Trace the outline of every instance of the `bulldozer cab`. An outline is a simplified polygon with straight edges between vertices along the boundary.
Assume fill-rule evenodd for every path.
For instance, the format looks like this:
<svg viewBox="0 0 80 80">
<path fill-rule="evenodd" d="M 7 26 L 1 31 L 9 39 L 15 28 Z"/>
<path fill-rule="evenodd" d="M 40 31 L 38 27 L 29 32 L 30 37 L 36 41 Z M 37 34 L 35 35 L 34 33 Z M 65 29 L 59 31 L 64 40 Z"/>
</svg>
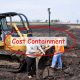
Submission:
<svg viewBox="0 0 80 80">
<path fill-rule="evenodd" d="M 10 48 L 14 46 L 10 46 L 10 38 L 13 37 L 18 37 L 29 36 L 31 34 L 32 36 L 32 34 L 31 32 L 30 34 L 31 30 L 29 27 L 29 23 L 27 18 L 24 14 L 12 12 L 7 12 L 9 13 L 4 13 L 0 14 L 0 46 L 6 46 L 4 44 L 4 40 L 6 44 L 7 42 L 9 46 L 7 47 L 11 47 Z M 8 35 L 7 39 L 6 36 L 6 35 Z M 19 46 L 18 48 L 20 48 Z M 5 39 L 6 39 L 6 40 L 5 41 Z M 15 49 L 16 49 L 16 48 L 15 47 Z M 18 50 L 18 49 L 17 48 L 17 50 Z M 24 50 L 24 49 L 23 48 L 23 50 Z"/>
<path fill-rule="evenodd" d="M 24 31 L 30 30 L 29 29 L 29 24 L 27 19 L 25 15 L 18 13 L 12 12 L 8 12 L 10 13 L 4 13 L 0 14 L 0 33 L 4 34 L 3 33 L 3 32 L 8 33 L 12 31 L 13 29 L 14 33 L 17 33 L 15 35 L 13 33 L 13 36 L 16 36 L 16 35 L 19 36 L 21 35 L 19 34 L 18 34 L 15 29 L 16 29 L 14 26 L 14 25 L 18 28 L 22 35 L 23 34 L 28 33 Z M 3 36 L 2 35 L 2 37 L 3 37 Z"/>
</svg>

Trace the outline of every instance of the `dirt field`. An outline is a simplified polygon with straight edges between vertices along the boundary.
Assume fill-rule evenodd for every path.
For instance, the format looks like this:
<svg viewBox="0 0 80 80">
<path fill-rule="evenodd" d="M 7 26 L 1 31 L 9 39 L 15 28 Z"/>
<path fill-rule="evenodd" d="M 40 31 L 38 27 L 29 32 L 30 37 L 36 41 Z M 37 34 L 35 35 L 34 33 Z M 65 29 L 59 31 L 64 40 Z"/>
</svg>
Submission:
<svg viewBox="0 0 80 80">
<path fill-rule="evenodd" d="M 62 56 L 63 62 L 63 70 L 54 70 L 48 67 L 50 66 L 48 65 L 47 64 L 45 68 L 40 70 L 39 68 L 39 73 L 40 77 L 39 75 L 40 79 L 38 80 L 80 80 L 80 49 L 79 49 L 75 51 L 74 49 L 66 52 L 65 53 L 63 57 Z M 36 76 L 31 79 L 28 79 L 27 74 L 27 72 L 14 73 L 5 71 L 0 71 L 0 80 L 37 80 L 36 77 Z M 80 42 L 79 43 L 80 39 L 80 36 L 79 38 L 80 34 L 80 29 L 78 28 L 71 28 L 68 26 L 61 25 L 64 27 L 62 27 L 64 30 L 67 30 L 71 32 L 76 38 L 77 42 L 77 46 L 79 46 Z M 35 36 L 47 36 L 49 35 L 48 30 L 49 29 L 32 29 L 34 37 Z M 70 36 L 64 32 L 57 31 L 53 30 L 51 30 L 51 35 L 61 34 L 66 35 L 67 35 Z M 61 28 L 61 27 L 62 26 L 57 26 L 57 28 Z M 0 61 L 0 65 L 1 64 L 4 62 Z M 50 63 L 51 63 L 51 61 L 47 62 Z M 69 44 L 69 45 L 70 46 L 72 43 Z M 43 64 L 44 66 L 44 63 Z"/>
<path fill-rule="evenodd" d="M 42 79 L 42 75 L 44 79 L 43 80 L 80 80 L 80 53 L 79 55 L 80 51 L 80 50 L 77 50 L 75 55 L 74 51 L 71 51 L 70 53 L 70 51 L 64 54 L 63 59 L 63 65 L 64 63 L 63 67 L 64 65 L 63 70 L 54 70 L 50 68 L 48 67 L 50 66 L 46 66 L 44 70 L 43 68 L 43 72 L 42 70 L 40 80 L 42 80 Z M 36 77 L 33 77 L 33 79 L 28 79 L 27 74 L 26 72 L 15 73 L 3 71 L 0 71 L 0 80 L 36 80 Z M 79 56 L 77 56 L 78 53 Z M 48 73 L 49 71 L 49 75 Z"/>
</svg>

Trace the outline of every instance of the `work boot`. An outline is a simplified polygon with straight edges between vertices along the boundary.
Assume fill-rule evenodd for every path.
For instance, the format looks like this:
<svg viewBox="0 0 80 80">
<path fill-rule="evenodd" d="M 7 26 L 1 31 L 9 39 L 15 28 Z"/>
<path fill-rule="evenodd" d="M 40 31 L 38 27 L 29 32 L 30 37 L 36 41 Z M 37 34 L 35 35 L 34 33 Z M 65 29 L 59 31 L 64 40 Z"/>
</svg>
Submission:
<svg viewBox="0 0 80 80">
<path fill-rule="evenodd" d="M 28 75 L 28 78 L 31 79 L 33 77 L 30 75 Z"/>
<path fill-rule="evenodd" d="M 55 71 L 58 70 L 54 67 L 50 66 L 49 68 Z"/>
</svg>

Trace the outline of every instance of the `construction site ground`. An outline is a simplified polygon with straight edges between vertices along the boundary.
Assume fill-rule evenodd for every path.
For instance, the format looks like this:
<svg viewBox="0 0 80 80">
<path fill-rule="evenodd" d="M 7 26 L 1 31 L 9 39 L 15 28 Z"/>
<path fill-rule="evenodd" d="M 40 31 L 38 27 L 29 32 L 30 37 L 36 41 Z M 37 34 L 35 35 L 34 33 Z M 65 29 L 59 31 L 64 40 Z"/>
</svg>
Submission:
<svg viewBox="0 0 80 80">
<path fill-rule="evenodd" d="M 41 74 L 40 80 L 43 80 L 41 79 L 46 80 L 80 80 L 80 49 L 79 49 L 75 51 L 75 49 L 70 49 L 70 50 L 65 52 L 62 58 L 63 62 L 63 69 L 61 70 L 54 70 L 49 67 L 49 65 L 45 65 L 47 66 L 41 71 L 42 70 L 38 70 L 42 72 L 40 73 L 39 71 L 39 76 Z M 37 79 L 35 75 L 32 79 L 29 79 L 27 76 L 27 72 L 26 71 L 17 73 L 9 72 L 0 70 L 0 80 L 36 80 Z M 80 42 L 80 36 L 79 38 L 80 34 L 80 27 L 79 29 L 75 28 L 70 28 L 69 26 L 65 26 L 65 28 L 63 25 L 64 29 L 70 31 L 76 38 L 78 43 L 80 43 L 79 40 Z M 36 30 L 34 28 L 33 31 L 34 35 L 40 36 L 40 34 L 44 35 L 44 37 L 46 33 L 48 36 L 48 29 L 44 30 L 46 29 L 42 30 L 44 29 L 41 30 L 41 29 Z M 0 65 L 4 63 L 5 64 L 15 65 L 13 64 L 19 65 L 17 63 L 11 64 L 7 61 L 6 62 L 2 61 L 0 61 Z M 54 35 L 52 34 L 58 34 L 56 33 L 61 34 L 61 32 L 57 31 L 53 31 L 53 30 L 50 32 L 54 32 L 50 34 Z"/>
</svg>

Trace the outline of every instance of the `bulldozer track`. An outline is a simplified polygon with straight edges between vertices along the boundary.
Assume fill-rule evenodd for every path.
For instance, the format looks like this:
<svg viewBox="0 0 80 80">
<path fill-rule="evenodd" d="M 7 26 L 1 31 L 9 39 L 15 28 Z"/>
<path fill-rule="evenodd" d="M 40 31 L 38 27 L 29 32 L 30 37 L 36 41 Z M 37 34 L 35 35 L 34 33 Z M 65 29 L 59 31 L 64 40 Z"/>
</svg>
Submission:
<svg viewBox="0 0 80 80">
<path fill-rule="evenodd" d="M 11 67 L 12 66 L 4 65 L 0 65 L 0 71 L 4 71 L 11 72 L 17 72 L 19 70 Z"/>
<path fill-rule="evenodd" d="M 17 72 L 19 71 L 21 67 L 19 62 L 18 62 L 14 60 L 13 62 L 13 58 L 10 56 L 14 53 L 13 52 L 6 50 L 0 49 L 0 71 L 4 71 Z"/>
<path fill-rule="evenodd" d="M 21 68 L 21 66 L 19 64 L 17 67 L 12 65 L 1 65 L 0 63 L 0 71 L 4 71 L 11 72 L 19 72 Z"/>
</svg>

